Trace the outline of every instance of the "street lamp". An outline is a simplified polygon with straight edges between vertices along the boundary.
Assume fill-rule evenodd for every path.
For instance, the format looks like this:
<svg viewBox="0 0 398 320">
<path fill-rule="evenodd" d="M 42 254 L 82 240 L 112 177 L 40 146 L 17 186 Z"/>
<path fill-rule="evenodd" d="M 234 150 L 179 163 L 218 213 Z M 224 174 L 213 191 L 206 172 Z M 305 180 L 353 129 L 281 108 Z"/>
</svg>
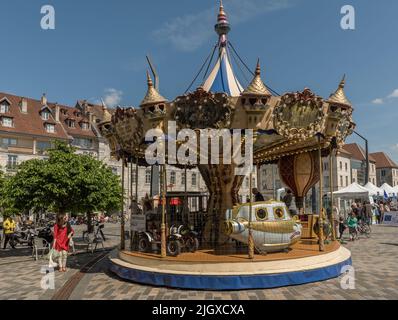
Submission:
<svg viewBox="0 0 398 320">
<path fill-rule="evenodd" d="M 365 145 L 366 161 L 365 181 L 365 183 L 366 185 L 369 181 L 369 153 L 368 144 L 368 140 L 360 134 L 358 132 L 354 131 L 355 134 L 359 137 L 365 141 Z"/>
</svg>

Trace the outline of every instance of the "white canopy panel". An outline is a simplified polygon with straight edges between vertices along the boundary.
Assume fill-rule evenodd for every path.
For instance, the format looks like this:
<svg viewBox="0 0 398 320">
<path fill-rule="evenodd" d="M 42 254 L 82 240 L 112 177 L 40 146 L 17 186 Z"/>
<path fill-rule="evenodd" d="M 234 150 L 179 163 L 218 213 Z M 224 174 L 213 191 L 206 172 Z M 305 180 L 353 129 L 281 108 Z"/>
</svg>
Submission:
<svg viewBox="0 0 398 320">
<path fill-rule="evenodd" d="M 333 193 L 333 195 L 342 198 L 350 198 L 350 199 L 366 197 L 367 198 L 369 197 L 371 193 L 368 189 L 361 186 L 357 183 L 354 183 L 342 189 Z"/>
<path fill-rule="evenodd" d="M 379 188 L 383 190 L 383 195 L 385 190 L 385 192 L 386 192 L 388 196 L 393 196 L 398 192 L 395 189 L 388 184 L 386 183 L 385 183 Z"/>
<path fill-rule="evenodd" d="M 379 188 L 372 183 L 370 182 L 369 182 L 363 187 L 370 191 L 370 195 L 373 196 L 383 196 L 384 194 L 384 190 L 383 190 L 380 188 Z"/>
</svg>

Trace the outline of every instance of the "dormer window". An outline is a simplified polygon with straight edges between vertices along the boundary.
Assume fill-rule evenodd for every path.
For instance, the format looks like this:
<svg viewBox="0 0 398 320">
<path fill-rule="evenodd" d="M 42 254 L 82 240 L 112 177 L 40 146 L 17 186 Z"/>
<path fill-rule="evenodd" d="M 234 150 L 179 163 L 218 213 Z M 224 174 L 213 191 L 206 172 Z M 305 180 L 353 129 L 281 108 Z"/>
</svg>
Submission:
<svg viewBox="0 0 398 320">
<path fill-rule="evenodd" d="M 4 100 L 0 102 L 0 113 L 5 114 L 3 113 L 8 113 L 10 108 L 10 103 L 6 100 Z"/>
<path fill-rule="evenodd" d="M 69 119 L 67 120 L 66 121 L 66 122 L 69 128 L 75 128 L 75 120 Z"/>
<path fill-rule="evenodd" d="M 84 122 L 81 123 L 81 128 L 84 130 L 89 130 L 90 129 L 89 124 L 90 123 Z"/>
<path fill-rule="evenodd" d="M 45 130 L 49 133 L 55 133 L 55 126 L 54 124 L 46 123 L 45 126 Z"/>
<path fill-rule="evenodd" d="M 2 117 L 2 126 L 7 127 L 13 127 L 13 118 L 7 117 Z"/>
<path fill-rule="evenodd" d="M 46 121 L 49 120 L 50 116 L 50 113 L 47 111 L 43 111 L 42 110 L 41 115 L 42 120 Z"/>
</svg>

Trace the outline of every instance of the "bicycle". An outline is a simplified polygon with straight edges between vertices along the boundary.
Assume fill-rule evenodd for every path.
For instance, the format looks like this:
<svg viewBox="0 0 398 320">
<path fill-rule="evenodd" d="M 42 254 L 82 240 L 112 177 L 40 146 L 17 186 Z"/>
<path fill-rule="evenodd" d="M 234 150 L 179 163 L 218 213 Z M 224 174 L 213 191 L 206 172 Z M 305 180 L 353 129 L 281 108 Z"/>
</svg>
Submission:
<svg viewBox="0 0 398 320">
<path fill-rule="evenodd" d="M 358 225 L 357 230 L 359 235 L 364 235 L 368 238 L 370 238 L 372 230 L 371 229 L 370 225 L 368 223 L 361 221 Z"/>
</svg>

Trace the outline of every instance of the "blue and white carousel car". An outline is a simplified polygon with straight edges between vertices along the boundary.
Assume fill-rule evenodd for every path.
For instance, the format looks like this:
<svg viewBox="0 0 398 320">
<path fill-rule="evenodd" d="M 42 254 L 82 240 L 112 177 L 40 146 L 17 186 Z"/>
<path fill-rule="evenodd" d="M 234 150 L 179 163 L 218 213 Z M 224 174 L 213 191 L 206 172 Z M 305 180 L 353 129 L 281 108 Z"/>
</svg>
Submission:
<svg viewBox="0 0 398 320">
<path fill-rule="evenodd" d="M 250 206 L 248 203 L 240 205 L 231 210 L 227 210 L 227 220 L 225 224 L 225 232 L 231 238 L 245 244 L 249 243 L 249 221 L 251 221 L 250 225 L 252 232 L 255 247 L 258 252 L 264 254 L 270 252 L 275 252 L 287 250 L 291 246 L 296 243 L 301 239 L 302 231 L 302 227 L 298 220 L 291 216 L 286 206 L 283 202 L 275 201 L 252 203 L 252 214 L 250 219 Z"/>
</svg>

